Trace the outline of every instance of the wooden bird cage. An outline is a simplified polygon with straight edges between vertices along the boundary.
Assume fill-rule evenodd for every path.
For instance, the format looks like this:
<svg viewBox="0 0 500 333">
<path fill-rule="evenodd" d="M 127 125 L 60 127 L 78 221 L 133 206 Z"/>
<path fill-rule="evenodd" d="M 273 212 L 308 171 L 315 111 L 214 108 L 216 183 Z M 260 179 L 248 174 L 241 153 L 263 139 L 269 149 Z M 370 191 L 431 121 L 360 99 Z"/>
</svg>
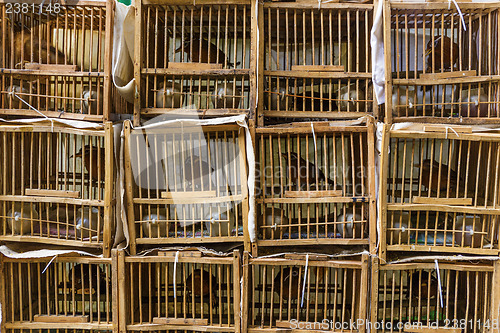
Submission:
<svg viewBox="0 0 500 333">
<path fill-rule="evenodd" d="M 137 245 L 213 243 L 226 242 L 247 242 L 248 198 L 245 129 L 235 124 L 208 126 L 197 126 L 186 124 L 165 125 L 151 129 L 131 131 L 129 122 L 125 124 L 125 150 L 126 180 L 128 184 L 128 216 L 131 250 L 134 254 Z"/>
<path fill-rule="evenodd" d="M 451 261 L 445 260 L 410 262 L 380 265 L 377 260 L 373 260 L 372 271 L 371 312 L 371 323 L 378 325 L 370 327 L 372 332 L 422 332 L 432 330 L 440 333 L 447 332 L 484 332 L 497 330 L 498 314 L 494 309 L 498 309 L 500 292 L 498 288 L 500 284 L 499 266 L 497 261 Z"/>
<path fill-rule="evenodd" d="M 444 1 L 433 3 L 386 1 L 384 28 L 389 37 L 385 39 L 386 115 L 388 122 L 431 122 L 466 123 L 497 123 L 500 119 L 500 53 L 498 42 L 500 33 L 499 18 L 499 8 L 496 3 L 457 2 L 461 12 L 457 10 L 456 6 Z"/>
<path fill-rule="evenodd" d="M 385 257 L 386 251 L 430 251 L 498 255 L 499 251 L 498 237 L 499 233 L 500 155 L 500 134 L 488 132 L 473 132 L 471 127 L 424 125 L 416 128 L 390 130 L 386 124 L 383 141 L 381 185 L 380 190 L 382 228 L 381 239 L 381 256 Z"/>
<path fill-rule="evenodd" d="M 31 0 L 21 3 L 14 1 L 3 2 L 0 6 L 0 12 L 2 48 L 0 52 L 0 66 L 3 74 L 0 80 L 0 114 L 36 117 L 43 116 L 95 121 L 111 120 L 111 61 L 114 2 L 109 0 L 91 2 L 73 1 L 42 3 Z"/>
<path fill-rule="evenodd" d="M 120 319 L 120 327 L 129 331 L 189 330 L 196 331 L 240 332 L 240 299 L 241 295 L 240 282 L 241 275 L 240 271 L 241 261 L 239 251 L 234 251 L 232 256 L 215 256 L 196 251 L 160 251 L 156 255 L 119 257 L 119 274 L 125 278 L 119 284 L 119 297 L 124 301 L 120 303 L 120 313 L 125 314 Z"/>
<path fill-rule="evenodd" d="M 117 297 L 117 290 L 113 287 L 117 282 L 115 258 L 100 258 L 84 256 L 65 255 L 55 257 L 16 259 L 1 256 L 1 276 L 0 283 L 2 311 L 2 332 L 26 332 L 47 330 L 61 332 L 76 330 L 81 332 L 110 331 L 116 331 L 118 315 L 116 309 L 118 304 Z"/>
<path fill-rule="evenodd" d="M 256 128 L 256 139 L 257 188 L 256 197 L 258 246 L 288 246 L 330 244 L 345 245 L 368 245 L 375 248 L 375 175 L 373 162 L 374 156 L 374 124 L 370 121 L 363 125 L 342 126 L 329 123 L 297 124 L 283 126 Z"/>
<path fill-rule="evenodd" d="M 115 228 L 113 207 L 114 195 L 114 181 L 113 126 L 108 122 L 100 129 L 93 130 L 64 127 L 56 124 L 4 125 L 0 125 L 0 214 L 0 241 L 30 242 L 70 246 L 102 248 L 105 256 L 109 257 L 112 244 L 112 233 Z"/>
<path fill-rule="evenodd" d="M 334 260 L 322 255 L 286 254 L 280 257 L 266 258 L 251 258 L 245 252 L 243 261 L 244 287 L 243 306 L 244 320 L 243 327 L 247 327 L 247 332 L 255 332 L 297 329 L 320 331 L 350 331 L 365 332 L 364 323 L 357 328 L 356 323 L 365 322 L 367 313 L 368 291 L 368 255 L 340 260 Z M 350 326 L 346 327 L 346 323 L 354 323 L 354 328 Z"/>
<path fill-rule="evenodd" d="M 255 53 L 251 50 L 257 45 L 252 33 L 254 26 L 251 7 L 252 0 L 238 1 L 205 1 L 201 3 L 193 0 L 188 1 L 169 0 L 159 3 L 136 1 L 136 47 L 135 51 L 136 79 L 142 96 L 136 101 L 135 118 L 138 125 L 140 116 L 153 116 L 166 113 L 183 114 L 183 109 L 194 109 L 202 116 L 220 116 L 247 113 L 254 105 L 255 91 L 250 82 L 250 78 L 255 72 Z"/>
<path fill-rule="evenodd" d="M 322 3 L 320 7 L 312 1 L 308 3 L 282 2 L 265 2 L 259 8 L 259 30 L 260 34 L 259 59 L 259 89 L 258 122 L 261 127 L 267 117 L 278 118 L 324 118 L 328 119 L 343 118 L 356 118 L 368 114 L 372 114 L 376 106 L 373 102 L 371 79 L 371 56 L 369 38 L 373 20 L 373 4 L 367 3 Z"/>
</svg>

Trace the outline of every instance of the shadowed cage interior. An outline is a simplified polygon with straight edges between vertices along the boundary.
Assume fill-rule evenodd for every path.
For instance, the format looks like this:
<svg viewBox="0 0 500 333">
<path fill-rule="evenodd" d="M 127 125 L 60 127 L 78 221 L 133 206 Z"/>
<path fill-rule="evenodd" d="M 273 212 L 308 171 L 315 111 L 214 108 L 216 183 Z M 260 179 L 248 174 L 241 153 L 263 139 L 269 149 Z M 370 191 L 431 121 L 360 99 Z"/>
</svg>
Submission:
<svg viewBox="0 0 500 333">
<path fill-rule="evenodd" d="M 362 271 L 360 262 L 354 264 L 350 261 L 338 262 L 335 266 L 326 261 L 309 261 L 301 260 L 299 265 L 295 259 L 293 264 L 284 260 L 276 260 L 270 259 L 268 264 L 264 258 L 254 263 L 251 258 L 248 268 L 248 277 L 250 286 L 248 303 L 249 307 L 248 313 L 249 317 L 248 322 L 249 328 L 282 328 L 289 327 L 292 320 L 299 322 L 320 322 L 326 320 L 334 323 L 338 322 L 343 323 L 365 318 L 364 312 L 366 299 L 360 295 L 361 285 L 367 282 L 367 278 Z"/>
<path fill-rule="evenodd" d="M 500 117 L 499 101 L 500 93 L 498 82 L 500 55 L 497 42 L 499 33 L 498 9 L 493 6 L 486 6 L 482 8 L 469 4 L 462 4 L 460 14 L 453 6 L 439 5 L 423 9 L 405 5 L 391 4 L 391 52 L 386 56 L 391 57 L 393 82 L 392 111 L 393 116 L 406 117 L 430 116 L 437 117 L 473 117 L 496 118 Z M 449 79 L 440 79 L 432 74 L 438 73 Z"/>
<path fill-rule="evenodd" d="M 427 133 L 415 139 L 409 134 L 391 132 L 390 149 L 387 166 L 388 170 L 387 187 L 387 244 L 392 245 L 427 245 L 460 248 L 479 248 L 493 250 L 498 250 L 498 212 L 499 198 L 498 185 L 500 181 L 500 160 L 498 135 L 493 134 L 463 135 L 459 136 L 452 134 L 446 136 Z M 446 204 L 456 206 L 451 210 L 437 207 L 424 209 L 418 204 Z M 478 208 L 487 208 L 489 211 L 479 211 Z"/>
<path fill-rule="evenodd" d="M 0 233 L 4 236 L 20 235 L 81 241 L 98 244 L 103 242 L 102 234 L 104 227 L 105 175 L 105 162 L 106 154 L 113 154 L 105 149 L 105 130 L 85 131 L 58 129 L 52 132 L 50 127 L 41 126 L 35 130 L 29 127 L 1 126 L 0 131 L 0 163 L 1 167 L 0 192 Z"/>
<path fill-rule="evenodd" d="M 258 134 L 256 151 L 257 163 L 257 196 L 259 226 L 261 239 L 307 239 L 336 238 L 367 239 L 369 210 L 368 161 L 367 136 L 366 132 L 338 132 L 331 130 L 312 133 L 288 134 L 264 133 Z"/>
<path fill-rule="evenodd" d="M 188 259 L 180 257 L 177 263 L 174 256 L 167 257 L 145 258 L 150 260 L 141 262 L 141 258 L 127 257 L 126 261 L 127 297 L 130 303 L 129 325 L 136 325 L 151 323 L 174 323 L 184 319 L 196 326 L 216 326 L 222 329 L 235 329 L 235 310 L 239 310 L 239 304 L 235 304 L 235 297 L 240 297 L 239 272 L 239 261 L 236 265 L 233 257 L 219 258 L 202 258 L 203 264 L 195 258 Z"/>
<path fill-rule="evenodd" d="M 50 323 L 52 318 L 63 316 L 67 318 L 67 322 L 101 325 L 101 329 L 113 324 L 112 311 L 112 282 L 111 259 L 74 258 L 75 260 L 67 258 L 58 258 L 49 263 L 51 258 L 19 260 L 2 257 L 5 299 L 4 322 L 10 324 L 9 328 L 18 330 L 29 326 L 33 329 L 42 322 Z"/>
<path fill-rule="evenodd" d="M 426 264 L 419 264 L 421 268 L 405 268 L 404 265 L 392 264 L 380 268 L 377 298 L 372 306 L 376 306 L 377 312 L 377 320 L 392 323 L 400 322 L 405 323 L 421 322 L 423 326 L 437 325 L 439 327 L 459 327 L 465 332 L 477 332 L 487 329 L 487 325 L 492 325 L 491 321 L 492 317 L 491 300 L 493 281 L 493 265 L 479 263 L 455 264 L 439 263 L 439 273 L 433 262 Z M 399 331 L 395 326 L 393 331 Z"/>
<path fill-rule="evenodd" d="M 167 130 L 149 131 L 144 134 L 140 131 L 132 133 L 129 138 L 134 186 L 134 195 L 135 223 L 138 228 L 137 238 L 162 238 L 215 237 L 237 237 L 243 234 L 243 220 L 245 216 L 243 203 L 246 199 L 246 164 L 244 131 L 236 126 L 214 128 L 204 127 Z"/>
</svg>

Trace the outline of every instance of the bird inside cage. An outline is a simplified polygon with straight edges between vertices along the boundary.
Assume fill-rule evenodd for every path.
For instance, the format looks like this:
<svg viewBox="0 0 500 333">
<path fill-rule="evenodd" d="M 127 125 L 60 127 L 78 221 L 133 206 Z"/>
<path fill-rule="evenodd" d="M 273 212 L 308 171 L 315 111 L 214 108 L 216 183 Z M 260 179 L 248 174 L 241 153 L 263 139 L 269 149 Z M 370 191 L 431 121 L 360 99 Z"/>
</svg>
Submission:
<svg viewBox="0 0 500 333">
<path fill-rule="evenodd" d="M 481 248 L 490 244 L 490 242 L 487 236 L 488 235 L 487 230 L 483 230 L 483 224 L 480 217 L 472 215 L 462 214 L 464 215 L 458 215 L 455 222 L 454 241 L 457 246 L 477 248 Z"/>
<path fill-rule="evenodd" d="M 25 84 L 21 87 L 19 81 L 7 87 L 6 94 L 7 98 L 5 107 L 13 109 L 28 109 L 29 107 L 25 102 L 29 103 L 29 96 L 26 95 L 30 93 L 28 89 Z"/>
<path fill-rule="evenodd" d="M 31 234 L 31 226 L 35 227 L 35 223 L 39 216 L 34 203 L 25 202 L 23 203 L 19 202 L 15 202 L 13 206 L 11 204 L 7 204 L 8 210 L 6 218 L 7 225 L 9 230 L 14 234 L 19 235 L 24 235 Z M 37 222 L 36 226 L 39 224 Z"/>
<path fill-rule="evenodd" d="M 280 269 L 278 267 L 278 272 L 274 280 L 274 291 L 283 299 L 289 301 L 293 301 L 298 299 L 300 294 L 301 294 L 302 288 L 301 280 L 304 279 L 304 271 L 299 268 L 300 267 L 287 267 Z"/>
<path fill-rule="evenodd" d="M 238 109 L 240 104 L 241 96 L 241 91 L 239 88 L 233 89 L 233 84 L 227 82 L 227 86 L 224 86 L 224 84 L 217 89 L 216 94 L 211 96 L 212 106 L 217 109 L 225 108 L 228 109 Z"/>
<path fill-rule="evenodd" d="M 348 111 L 352 112 L 356 111 L 365 112 L 371 112 L 371 105 L 368 100 L 372 100 L 372 89 L 371 82 L 366 88 L 364 84 L 360 83 L 358 87 L 355 83 L 351 83 L 353 84 L 342 86 L 340 89 L 340 93 L 339 98 L 338 105 L 342 111 Z"/>
<path fill-rule="evenodd" d="M 366 219 L 364 218 L 360 212 L 352 213 L 352 209 L 348 209 L 349 212 L 338 214 L 336 221 L 338 222 L 336 225 L 337 231 L 341 236 L 343 238 L 360 238 L 364 237 L 367 233 Z"/>
<path fill-rule="evenodd" d="M 187 182 L 191 184 L 192 188 L 198 190 L 203 190 L 205 191 L 213 189 L 213 181 L 210 176 L 215 170 L 210 166 L 208 162 L 202 160 L 200 156 L 194 154 L 187 157 L 184 162 L 184 178 Z"/>
<path fill-rule="evenodd" d="M 180 108 L 182 104 L 182 85 L 168 80 L 164 86 L 163 82 L 159 82 L 156 94 L 156 108 Z"/>
<path fill-rule="evenodd" d="M 76 211 L 75 222 L 75 226 L 76 236 L 79 240 L 80 238 L 87 239 L 99 235 L 103 229 L 104 219 L 102 215 L 97 207 L 81 207 Z"/>
<path fill-rule="evenodd" d="M 103 107 L 104 93 L 101 88 L 99 92 L 94 88 L 91 90 L 89 90 L 89 87 L 85 87 L 85 88 L 82 92 L 81 113 L 83 114 L 98 115 L 96 114 L 103 115 Z"/>
<path fill-rule="evenodd" d="M 287 103 L 290 109 L 293 105 L 293 96 L 288 96 L 293 94 L 287 93 L 286 85 L 286 81 L 279 80 L 279 88 L 278 86 L 278 82 L 272 81 L 270 85 L 266 82 L 264 88 L 268 96 L 264 97 L 264 105 L 267 110 L 278 111 L 287 111 Z"/>
<path fill-rule="evenodd" d="M 98 295 L 96 294 L 104 295 L 109 293 L 111 288 L 108 281 L 104 270 L 97 264 L 77 264 L 69 269 L 65 284 L 64 281 L 59 283 L 59 289 L 63 289 L 66 288 L 66 292 L 87 295 Z"/>
<path fill-rule="evenodd" d="M 488 117 L 489 115 L 488 108 L 489 110 L 488 96 L 485 92 L 483 88 L 476 88 L 472 89 L 462 89 L 460 97 L 460 115 L 463 117 Z M 492 116 L 496 116 L 491 108 L 490 115 Z"/>
<path fill-rule="evenodd" d="M 170 229 L 174 228 L 174 223 L 170 224 L 167 229 L 167 213 L 165 208 L 161 208 L 157 209 L 153 207 L 150 212 L 146 209 L 146 213 L 142 216 L 142 220 L 141 225 L 144 237 L 149 238 L 167 237 Z"/>
<path fill-rule="evenodd" d="M 12 22 L 11 20 L 6 20 L 12 25 L 13 35 L 14 64 L 15 68 L 23 68 L 25 63 L 60 64 L 65 64 L 65 58 L 64 54 L 53 46 L 50 45 L 50 41 L 46 40 L 42 35 L 38 34 L 39 30 L 34 27 L 29 27 L 20 22 Z M 10 36 L 8 34 L 7 40 Z M 10 46 L 10 41 L 8 41 Z"/>
<path fill-rule="evenodd" d="M 186 288 L 188 292 L 196 297 L 204 297 L 204 302 L 208 303 L 210 301 L 210 297 L 215 298 L 217 294 L 218 286 L 216 277 L 210 274 L 210 272 L 204 269 L 194 269 L 190 275 L 186 278 L 185 283 Z"/>
<path fill-rule="evenodd" d="M 81 158 L 83 159 L 86 171 L 91 174 L 93 180 L 97 180 L 100 175 L 100 180 L 104 182 L 105 176 L 105 171 L 106 167 L 105 158 L 105 149 L 101 147 L 100 148 L 92 145 L 85 145 L 74 155 L 70 156 L 70 158 Z"/>
<path fill-rule="evenodd" d="M 305 93 L 299 93 L 294 95 L 290 100 L 293 100 L 293 109 L 299 111 L 333 111 L 337 109 L 337 105 L 335 101 L 336 97 L 332 92 L 332 95 L 325 93 L 321 94 L 320 92 L 307 92 Z"/>
<path fill-rule="evenodd" d="M 396 117 L 410 117 L 415 116 L 416 107 L 415 104 L 416 103 L 415 98 L 415 89 L 413 86 L 405 87 L 394 88 L 392 94 L 392 115 Z"/>
<path fill-rule="evenodd" d="M 199 35 L 198 37 L 187 37 L 184 41 L 182 45 L 175 50 L 175 53 L 183 52 L 187 54 L 187 59 L 193 62 L 198 63 L 205 63 L 224 64 L 225 61 L 227 61 L 227 67 L 234 67 L 240 64 L 240 61 L 235 64 L 231 63 L 226 57 L 225 53 L 216 46 L 216 45 L 204 38 L 200 39 Z M 222 40 L 220 44 L 225 44 Z"/>
<path fill-rule="evenodd" d="M 264 239 L 282 239 L 283 228 L 280 226 L 289 224 L 288 219 L 284 210 L 276 207 L 266 207 L 262 215 L 260 213 L 258 216 L 258 221 L 261 226 Z"/>
<path fill-rule="evenodd" d="M 450 190 L 457 189 L 458 180 L 456 172 L 452 169 L 448 172 L 449 166 L 443 163 L 441 165 L 436 161 L 432 161 L 429 159 L 425 159 L 420 166 L 420 164 L 416 164 L 415 167 L 420 167 L 422 175 L 421 181 L 422 185 L 431 190 L 435 192 L 446 191 L 448 187 L 448 181 L 450 185 Z"/>
<path fill-rule="evenodd" d="M 316 185 L 316 190 L 322 181 L 333 187 L 337 187 L 335 182 L 329 178 L 327 178 L 323 172 L 314 163 L 306 161 L 306 160 L 299 156 L 294 152 L 290 152 L 288 153 L 282 153 L 282 157 L 285 159 L 287 176 L 288 178 L 287 183 L 295 184 L 298 188 L 303 189 L 308 187 L 306 186 Z"/>
<path fill-rule="evenodd" d="M 418 270 L 408 275 L 408 282 L 412 281 L 408 285 L 408 296 L 410 296 L 414 299 L 420 300 L 423 302 L 434 299 L 438 296 L 438 282 L 437 278 L 434 274 L 427 271 L 422 270 Z"/>
<path fill-rule="evenodd" d="M 410 214 L 407 212 L 398 211 L 394 211 L 389 215 L 387 217 L 387 232 L 386 237 L 388 244 L 408 244 L 409 237 L 410 231 Z"/>
<path fill-rule="evenodd" d="M 205 223 L 205 227 L 209 236 L 213 237 L 226 236 L 230 236 L 232 231 L 235 227 L 235 217 L 233 209 L 222 209 L 215 207 L 204 217 Z"/>
<path fill-rule="evenodd" d="M 427 72 L 439 71 L 443 70 L 444 71 L 450 70 L 455 67 L 457 63 L 460 56 L 459 51 L 459 45 L 453 42 L 449 37 L 445 36 L 439 36 L 433 40 L 431 39 L 427 44 L 425 54 L 426 58 Z"/>
</svg>

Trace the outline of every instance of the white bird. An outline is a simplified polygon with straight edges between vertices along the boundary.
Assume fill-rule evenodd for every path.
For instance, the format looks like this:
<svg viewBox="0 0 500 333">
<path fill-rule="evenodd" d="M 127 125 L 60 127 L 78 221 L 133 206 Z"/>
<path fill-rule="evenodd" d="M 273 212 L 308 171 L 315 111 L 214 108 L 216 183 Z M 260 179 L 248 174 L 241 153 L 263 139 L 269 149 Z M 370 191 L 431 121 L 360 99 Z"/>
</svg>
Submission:
<svg viewBox="0 0 500 333">
<path fill-rule="evenodd" d="M 288 224 L 288 219 L 286 215 L 285 216 L 285 211 L 279 208 L 273 207 L 269 207 L 264 210 L 264 215 L 262 218 L 264 229 L 263 227 L 264 238 L 269 240 L 270 239 L 280 239 L 281 232 L 283 231 L 283 228 L 278 227 L 283 224 L 285 225 Z"/>
<path fill-rule="evenodd" d="M 342 111 L 347 111 L 349 108 L 349 111 L 357 111 L 359 106 L 359 111 L 361 112 L 365 111 L 365 104 L 366 106 L 365 98 L 365 94 L 363 90 L 359 86 L 359 90 L 356 90 L 356 84 L 350 84 L 352 85 L 343 86 L 340 90 L 339 103 L 338 101 L 339 106 Z"/>
<path fill-rule="evenodd" d="M 229 217 L 228 212 L 224 211 L 218 212 L 216 207 L 213 211 L 205 216 L 205 226 L 211 237 L 230 236 L 233 229 L 235 225 L 235 217 L 233 211 L 229 209 Z"/>
<path fill-rule="evenodd" d="M 343 223 L 339 223 L 335 226 L 337 226 L 337 232 L 341 234 L 343 238 L 353 238 L 354 235 L 356 239 L 357 238 L 361 238 L 362 236 L 361 232 L 363 219 L 361 214 L 357 213 L 354 215 L 351 213 L 344 214 L 339 214 L 337 217 L 337 222 L 345 222 Z M 353 233 L 353 229 L 355 229 L 355 233 Z"/>
<path fill-rule="evenodd" d="M 76 223 L 76 234 L 77 238 L 87 238 L 98 235 L 102 230 L 104 221 L 102 217 L 99 213 L 99 209 L 95 207 L 86 207 L 82 208 L 78 208 L 75 221 Z"/>
<path fill-rule="evenodd" d="M 469 97 L 469 90 L 467 89 L 462 90 L 461 94 L 460 105 L 460 113 L 462 117 L 488 117 L 488 96 L 482 88 L 479 95 L 479 89 L 475 88 L 470 90 L 470 100 Z M 493 114 L 493 110 L 489 111 Z"/>
<path fill-rule="evenodd" d="M 212 103 L 215 109 L 220 109 L 218 108 L 238 109 L 241 98 L 241 91 L 237 87 L 235 91 L 232 84 L 227 84 L 225 89 L 223 84 L 217 91 L 216 95 L 211 97 Z"/>
<path fill-rule="evenodd" d="M 482 231 L 482 224 L 479 218 L 475 218 L 471 216 L 458 215 L 455 224 L 454 243 L 459 246 L 468 247 L 479 248 L 488 243 L 488 241 L 484 238 L 485 234 Z"/>
<path fill-rule="evenodd" d="M 31 203 L 25 202 L 24 203 L 16 202 L 14 205 L 14 207 L 10 206 L 11 207 L 8 212 L 6 218 L 9 229 L 15 234 L 22 234 L 20 235 L 30 234 L 31 230 L 31 226 L 33 222 L 39 218 L 38 212 L 35 209 L 35 205 Z"/>
<path fill-rule="evenodd" d="M 172 83 L 172 81 L 166 81 L 166 89 L 162 81 L 158 86 L 158 89 L 156 93 L 156 108 L 181 108 L 181 99 L 182 95 L 181 92 L 182 88 L 180 84 L 176 83 Z"/>
<path fill-rule="evenodd" d="M 388 244 L 408 244 L 409 236 L 409 225 L 410 215 L 406 212 L 394 212 L 391 218 L 389 215 L 387 218 L 387 227 L 392 230 L 388 230 L 386 235 Z"/>
<path fill-rule="evenodd" d="M 166 208 L 161 208 L 159 209 L 152 209 L 151 213 L 143 215 L 142 220 L 143 222 L 141 223 L 144 237 L 151 238 L 166 237 L 168 232 L 167 228 L 166 217 Z"/>
<path fill-rule="evenodd" d="M 408 92 L 405 88 L 401 87 L 393 90 L 392 97 L 392 114 L 397 117 L 399 116 L 403 117 L 408 115 L 409 116 L 414 116 L 415 112 L 415 101 L 414 97 L 415 95 L 415 91 L 414 87 L 408 87 Z"/>
<path fill-rule="evenodd" d="M 82 90 L 82 97 L 81 110 L 82 114 L 103 114 L 103 99 L 104 97 L 102 89 L 99 95 L 96 90 L 89 91 L 87 87 L 87 90 Z M 99 99 L 98 101 L 98 97 L 100 97 Z"/>
<path fill-rule="evenodd" d="M 273 110 L 286 111 L 286 102 L 287 96 L 286 89 L 282 86 L 278 89 L 276 86 L 271 89 L 270 96 L 271 102 L 270 109 L 268 106 L 268 110 Z M 291 106 L 290 104 L 293 99 L 289 98 L 289 106 Z M 267 103 L 268 99 L 266 98 L 263 100 Z"/>
<path fill-rule="evenodd" d="M 28 107 L 26 104 L 21 101 L 21 99 L 27 101 L 26 95 L 16 95 L 19 94 L 27 94 L 29 91 L 25 88 L 18 85 L 12 85 L 7 88 L 7 96 L 8 96 L 6 108 L 17 109 L 27 109 Z"/>
</svg>

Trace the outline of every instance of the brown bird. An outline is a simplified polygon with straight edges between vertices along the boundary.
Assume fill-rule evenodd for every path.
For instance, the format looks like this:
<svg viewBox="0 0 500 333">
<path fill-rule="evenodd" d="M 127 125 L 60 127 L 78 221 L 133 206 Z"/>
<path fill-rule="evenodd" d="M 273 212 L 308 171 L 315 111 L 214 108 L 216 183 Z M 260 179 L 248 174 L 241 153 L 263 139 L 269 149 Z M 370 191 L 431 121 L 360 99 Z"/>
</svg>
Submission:
<svg viewBox="0 0 500 333">
<path fill-rule="evenodd" d="M 44 39 L 37 37 L 32 39 L 30 27 L 22 26 L 19 22 L 14 25 L 14 35 L 13 40 L 14 48 L 14 65 L 17 67 L 20 63 L 21 67 L 25 62 L 30 62 L 46 64 L 65 64 L 65 58 L 63 53 L 52 46 Z M 24 59 L 21 61 L 21 56 Z M 39 36 L 36 33 L 35 36 Z"/>
<path fill-rule="evenodd" d="M 440 166 L 438 162 L 428 159 L 424 160 L 421 166 L 422 170 L 422 184 L 428 188 L 434 191 L 446 191 L 448 184 L 448 179 L 450 184 L 450 189 L 457 186 L 457 175 L 455 171 L 451 170 L 451 174 L 448 174 L 448 166 L 444 164 L 441 164 L 441 172 L 439 176 L 439 166 Z M 438 189 L 438 179 L 440 183 Z M 432 166 L 432 176 L 431 173 L 431 164 Z"/>
<path fill-rule="evenodd" d="M 274 290 L 284 299 L 289 301 L 298 299 L 300 293 L 302 289 L 300 284 L 299 273 L 299 267 L 286 267 L 280 270 L 274 279 Z"/>
<path fill-rule="evenodd" d="M 335 182 L 330 179 L 325 177 L 324 173 L 312 163 L 307 161 L 300 157 L 294 152 L 288 153 L 282 153 L 282 156 L 288 164 L 287 168 L 288 176 L 291 182 L 298 185 L 300 180 L 300 188 L 308 185 L 316 184 L 316 174 L 317 176 L 317 182 L 326 181 L 330 185 L 335 186 Z M 288 163 L 288 156 L 290 156 L 290 163 Z M 301 171 L 296 171 L 298 167 Z"/>
<path fill-rule="evenodd" d="M 204 161 L 197 155 L 193 155 L 186 158 L 184 162 L 184 176 L 186 181 L 191 183 L 194 187 L 201 188 L 202 184 L 204 189 L 208 189 L 210 180 L 209 176 L 214 170 L 208 163 Z"/>
<path fill-rule="evenodd" d="M 413 298 L 419 299 L 423 301 L 436 297 L 438 292 L 438 281 L 436 277 L 430 274 L 426 271 L 418 271 L 411 274 L 411 289 L 412 287 L 411 294 Z M 429 283 L 430 285 L 430 291 L 429 288 Z"/>
<path fill-rule="evenodd" d="M 434 40 L 434 53 L 432 49 L 433 44 L 431 39 L 428 43 L 425 54 L 426 56 L 427 71 L 432 72 L 434 67 L 434 71 L 446 70 L 450 69 L 455 66 L 459 58 L 459 48 L 458 44 L 452 42 L 450 38 L 446 36 L 440 36 Z"/>
<path fill-rule="evenodd" d="M 227 67 L 234 67 L 234 64 L 230 63 L 226 57 L 223 51 L 221 50 L 214 44 L 205 39 L 201 39 L 201 48 L 200 45 L 200 41 L 199 37 L 194 37 L 191 42 L 189 39 L 184 42 L 183 46 L 181 46 L 175 50 L 175 54 L 183 51 L 188 54 L 188 60 L 191 60 L 192 62 L 207 63 L 213 63 L 224 64 L 224 61 L 227 61 Z M 237 65 L 241 62 L 237 62 L 236 65 Z"/>
<path fill-rule="evenodd" d="M 207 271 L 199 269 L 195 269 L 187 278 L 185 282 L 186 287 L 189 293 L 195 294 L 193 296 L 199 297 L 203 296 L 208 298 L 211 293 L 214 297 L 217 289 L 217 283 L 216 278 Z"/>
<path fill-rule="evenodd" d="M 105 149 L 89 145 L 85 145 L 74 155 L 70 157 L 78 158 L 84 158 L 84 164 L 87 172 L 91 173 L 92 178 L 96 181 L 99 177 L 99 168 L 100 170 L 100 178 L 102 182 L 105 177 L 105 167 L 106 169 L 105 160 Z M 99 153 L 100 155 L 100 160 L 99 157 Z"/>
<path fill-rule="evenodd" d="M 102 268 L 95 264 L 78 264 L 70 269 L 68 279 L 66 283 L 66 288 L 70 289 L 74 288 L 75 293 L 80 294 L 98 294 L 96 293 L 105 294 L 110 292 L 110 287 L 108 284 L 105 273 Z M 60 283 L 58 288 L 63 288 L 65 283 Z"/>
</svg>

